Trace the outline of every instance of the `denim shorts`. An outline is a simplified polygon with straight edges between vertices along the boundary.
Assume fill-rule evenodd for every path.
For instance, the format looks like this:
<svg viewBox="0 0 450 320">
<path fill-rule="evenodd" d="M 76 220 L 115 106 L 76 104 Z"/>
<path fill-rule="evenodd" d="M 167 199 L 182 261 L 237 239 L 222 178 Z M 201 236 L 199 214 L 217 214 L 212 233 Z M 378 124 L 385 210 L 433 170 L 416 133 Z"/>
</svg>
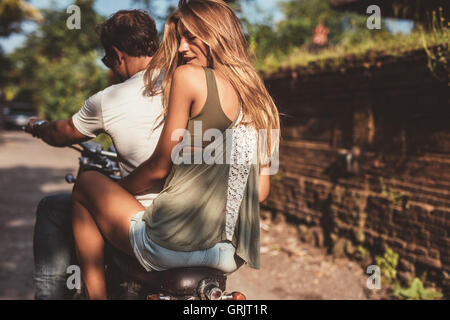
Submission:
<svg viewBox="0 0 450 320">
<path fill-rule="evenodd" d="M 142 266 L 148 271 L 160 271 L 173 268 L 186 267 L 193 267 L 198 266 L 215 268 L 229 274 L 237 269 L 240 258 L 235 259 L 235 247 L 229 242 L 220 242 L 211 248 L 203 250 L 187 252 L 170 250 L 162 247 L 151 240 L 146 233 L 146 224 L 142 219 L 145 211 L 141 211 L 132 218 L 130 224 L 129 235 L 132 248 L 136 257 Z"/>
</svg>

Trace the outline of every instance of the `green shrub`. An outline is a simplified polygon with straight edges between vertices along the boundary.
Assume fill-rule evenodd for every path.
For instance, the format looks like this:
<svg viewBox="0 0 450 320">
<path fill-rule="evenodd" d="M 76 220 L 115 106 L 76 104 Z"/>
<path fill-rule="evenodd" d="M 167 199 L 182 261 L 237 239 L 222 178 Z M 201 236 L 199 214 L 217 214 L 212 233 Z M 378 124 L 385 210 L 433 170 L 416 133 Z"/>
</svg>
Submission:
<svg viewBox="0 0 450 320">
<path fill-rule="evenodd" d="M 378 256 L 375 258 L 377 266 L 380 268 L 382 274 L 383 282 L 388 284 L 392 284 L 396 279 L 397 275 L 397 271 L 396 269 L 398 264 L 399 256 L 398 254 L 394 252 L 391 248 L 387 247 L 385 252 L 382 257 Z"/>
<path fill-rule="evenodd" d="M 419 278 L 416 277 L 410 282 L 409 287 L 405 288 L 401 287 L 401 286 L 397 281 L 393 286 L 393 295 L 399 299 L 416 300 L 431 300 L 438 299 L 442 298 L 442 294 L 433 290 L 425 288 L 422 282 Z"/>
<path fill-rule="evenodd" d="M 360 245 L 357 248 L 355 253 L 354 256 L 357 260 L 362 261 L 366 259 L 368 257 L 369 253 L 369 252 L 364 246 Z"/>
</svg>

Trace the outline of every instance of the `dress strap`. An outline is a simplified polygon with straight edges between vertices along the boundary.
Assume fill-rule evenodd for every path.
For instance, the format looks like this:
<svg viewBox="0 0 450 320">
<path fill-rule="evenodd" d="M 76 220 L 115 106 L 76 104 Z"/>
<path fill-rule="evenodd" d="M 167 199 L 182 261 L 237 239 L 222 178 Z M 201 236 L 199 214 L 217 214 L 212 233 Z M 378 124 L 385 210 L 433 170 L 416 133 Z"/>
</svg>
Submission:
<svg viewBox="0 0 450 320">
<path fill-rule="evenodd" d="M 205 71 L 207 84 L 208 96 L 208 97 L 213 99 L 218 102 L 219 106 L 220 105 L 219 92 L 218 90 L 216 78 L 213 71 L 209 68 L 207 67 L 203 67 Z"/>
</svg>

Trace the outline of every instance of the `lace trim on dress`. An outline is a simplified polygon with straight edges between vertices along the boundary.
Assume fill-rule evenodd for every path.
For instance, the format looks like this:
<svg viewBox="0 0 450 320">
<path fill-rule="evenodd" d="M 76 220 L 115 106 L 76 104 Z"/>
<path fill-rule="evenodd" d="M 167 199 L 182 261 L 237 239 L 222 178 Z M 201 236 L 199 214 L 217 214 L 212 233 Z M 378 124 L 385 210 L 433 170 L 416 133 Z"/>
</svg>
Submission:
<svg viewBox="0 0 450 320">
<path fill-rule="evenodd" d="M 241 125 L 242 113 L 240 113 L 239 118 L 236 122 L 237 124 L 232 129 L 231 155 L 230 160 L 230 168 L 228 178 L 227 198 L 226 207 L 226 232 L 227 240 L 232 241 L 241 203 L 243 198 L 251 167 L 253 158 L 257 145 L 257 131 L 253 127 Z"/>
</svg>

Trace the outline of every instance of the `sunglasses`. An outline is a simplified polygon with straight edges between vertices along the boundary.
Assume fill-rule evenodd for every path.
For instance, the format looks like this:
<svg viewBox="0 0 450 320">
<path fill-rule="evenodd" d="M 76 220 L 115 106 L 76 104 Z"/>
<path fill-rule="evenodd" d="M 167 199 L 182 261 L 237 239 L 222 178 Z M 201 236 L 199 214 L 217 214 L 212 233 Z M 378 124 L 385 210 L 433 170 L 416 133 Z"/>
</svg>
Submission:
<svg viewBox="0 0 450 320">
<path fill-rule="evenodd" d="M 106 53 L 104 57 L 101 59 L 102 63 L 108 68 L 112 70 L 115 65 L 116 61 L 118 61 L 118 59 L 116 55 L 112 53 Z"/>
</svg>

